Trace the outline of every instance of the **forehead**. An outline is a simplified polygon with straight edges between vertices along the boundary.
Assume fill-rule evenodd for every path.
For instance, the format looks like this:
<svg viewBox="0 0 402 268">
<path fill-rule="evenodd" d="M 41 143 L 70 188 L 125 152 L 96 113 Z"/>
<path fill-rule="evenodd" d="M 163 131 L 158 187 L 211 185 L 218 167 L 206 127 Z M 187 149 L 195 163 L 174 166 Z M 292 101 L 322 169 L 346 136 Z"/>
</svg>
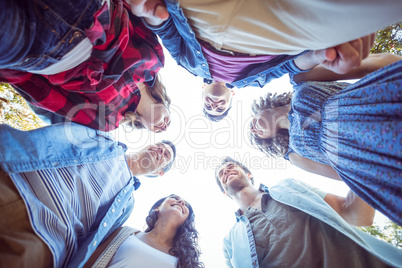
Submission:
<svg viewBox="0 0 402 268">
<path fill-rule="evenodd" d="M 187 201 L 183 198 L 175 194 L 172 194 L 168 196 L 165 200 L 165 201 L 170 198 L 172 199 L 179 200 L 177 199 L 184 201 L 185 204 L 188 205 L 189 205 Z"/>
<path fill-rule="evenodd" d="M 225 168 L 231 165 L 234 166 L 238 166 L 236 163 L 232 162 L 226 162 L 222 164 L 218 167 L 217 172 L 220 172 Z"/>
</svg>

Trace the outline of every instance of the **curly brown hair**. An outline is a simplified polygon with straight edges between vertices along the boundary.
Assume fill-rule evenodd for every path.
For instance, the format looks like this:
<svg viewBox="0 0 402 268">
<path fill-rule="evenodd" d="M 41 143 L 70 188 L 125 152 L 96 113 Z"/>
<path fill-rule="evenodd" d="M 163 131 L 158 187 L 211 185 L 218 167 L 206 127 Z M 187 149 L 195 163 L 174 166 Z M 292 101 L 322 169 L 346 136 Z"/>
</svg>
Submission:
<svg viewBox="0 0 402 268">
<path fill-rule="evenodd" d="M 288 150 L 289 140 L 289 133 L 287 129 L 279 129 L 276 134 L 276 136 L 272 138 L 262 139 L 250 132 L 249 133 L 249 138 L 252 145 L 268 156 L 278 157 L 282 157 L 286 154 Z M 261 111 L 271 108 L 275 108 L 287 105 L 291 103 L 292 93 L 290 92 L 279 94 L 275 93 L 269 93 L 264 97 L 260 97 L 259 102 L 254 99 L 251 109 L 253 117 Z"/>
</svg>

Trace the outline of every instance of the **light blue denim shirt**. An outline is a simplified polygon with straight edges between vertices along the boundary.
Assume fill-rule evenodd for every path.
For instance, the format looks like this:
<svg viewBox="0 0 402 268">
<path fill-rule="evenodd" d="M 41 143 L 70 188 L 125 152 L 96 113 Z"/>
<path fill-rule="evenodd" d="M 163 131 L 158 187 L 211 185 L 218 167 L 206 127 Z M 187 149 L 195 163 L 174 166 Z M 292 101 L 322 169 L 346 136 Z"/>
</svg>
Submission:
<svg viewBox="0 0 402 268">
<path fill-rule="evenodd" d="M 144 24 L 160 37 L 164 46 L 179 65 L 183 67 L 194 75 L 202 77 L 205 83 L 209 84 L 213 82 L 208 63 L 202 52 L 201 46 L 196 37 L 188 21 L 179 5 L 179 1 L 171 0 L 165 0 L 170 15 L 169 19 L 160 25 L 156 26 L 151 26 L 144 21 Z M 230 88 L 236 87 L 241 88 L 248 86 L 253 86 L 262 87 L 268 83 L 273 79 L 278 78 L 286 74 L 295 74 L 306 71 L 300 70 L 294 63 L 293 59 L 304 53 L 297 55 L 280 55 L 272 60 L 265 63 L 259 64 L 250 72 L 244 75 L 244 77 L 230 84 L 225 84 Z"/>
<path fill-rule="evenodd" d="M 263 186 L 263 190 L 271 195 L 271 197 L 277 201 L 300 210 L 322 221 L 331 226 L 349 238 L 372 254 L 391 266 L 402 267 L 402 251 L 391 245 L 357 229 L 344 221 L 321 197 L 295 180 L 291 179 L 287 179 L 280 182 L 276 185 L 270 188 Z M 236 222 L 228 234 L 224 239 L 224 254 L 226 261 L 227 267 L 244 268 L 259 268 L 252 229 L 247 217 L 236 214 Z"/>
<path fill-rule="evenodd" d="M 82 267 L 100 243 L 125 222 L 131 213 L 134 204 L 133 191 L 139 187 L 139 180 L 132 176 L 124 156 L 127 146 L 113 140 L 110 134 L 75 124 L 65 123 L 50 126 L 27 132 L 16 130 L 7 125 L 0 125 L 0 167 L 9 174 L 17 188 L 26 206 L 29 218 L 35 232 L 48 246 L 53 256 L 53 267 Z"/>
</svg>

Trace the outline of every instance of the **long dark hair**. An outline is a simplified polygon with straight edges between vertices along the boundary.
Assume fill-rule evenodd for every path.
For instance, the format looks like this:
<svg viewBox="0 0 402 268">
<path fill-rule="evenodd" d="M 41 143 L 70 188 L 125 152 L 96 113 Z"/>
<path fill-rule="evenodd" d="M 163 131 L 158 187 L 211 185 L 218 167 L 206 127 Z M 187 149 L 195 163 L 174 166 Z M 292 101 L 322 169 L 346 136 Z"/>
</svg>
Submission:
<svg viewBox="0 0 402 268">
<path fill-rule="evenodd" d="M 201 252 L 198 246 L 198 233 L 195 228 L 195 224 L 194 220 L 195 218 L 193 210 L 190 204 L 188 204 L 189 208 L 189 214 L 186 220 L 183 225 L 179 227 L 174 238 L 173 243 L 173 247 L 169 251 L 170 254 L 178 258 L 177 264 L 177 268 L 203 268 L 205 267 L 203 263 L 199 261 L 199 257 Z M 147 227 L 145 232 L 150 232 L 154 228 L 156 223 L 158 219 L 158 212 L 154 211 L 164 202 L 164 200 L 170 196 L 159 199 L 153 206 L 152 206 L 146 219 Z"/>
<path fill-rule="evenodd" d="M 249 132 L 249 138 L 252 145 L 268 156 L 283 157 L 287 153 L 289 145 L 289 131 L 286 129 L 279 129 L 276 134 L 275 137 L 263 139 Z M 291 103 L 292 93 L 288 92 L 289 93 L 278 94 L 280 95 L 269 93 L 264 97 L 260 97 L 259 102 L 254 100 L 251 108 L 252 112 L 252 116 L 254 116 L 263 110 L 284 106 Z"/>
</svg>

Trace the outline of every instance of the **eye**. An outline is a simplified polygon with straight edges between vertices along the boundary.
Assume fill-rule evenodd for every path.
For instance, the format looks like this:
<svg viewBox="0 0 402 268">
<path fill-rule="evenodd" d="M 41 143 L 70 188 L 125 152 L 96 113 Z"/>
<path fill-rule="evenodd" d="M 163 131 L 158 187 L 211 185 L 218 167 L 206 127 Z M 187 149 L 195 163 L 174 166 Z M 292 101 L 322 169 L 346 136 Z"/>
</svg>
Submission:
<svg viewBox="0 0 402 268">
<path fill-rule="evenodd" d="M 218 177 L 222 177 L 223 175 L 223 169 L 221 169 L 218 174 Z"/>
<path fill-rule="evenodd" d="M 209 104 L 205 104 L 204 107 L 206 110 L 211 110 L 211 106 Z"/>
</svg>

